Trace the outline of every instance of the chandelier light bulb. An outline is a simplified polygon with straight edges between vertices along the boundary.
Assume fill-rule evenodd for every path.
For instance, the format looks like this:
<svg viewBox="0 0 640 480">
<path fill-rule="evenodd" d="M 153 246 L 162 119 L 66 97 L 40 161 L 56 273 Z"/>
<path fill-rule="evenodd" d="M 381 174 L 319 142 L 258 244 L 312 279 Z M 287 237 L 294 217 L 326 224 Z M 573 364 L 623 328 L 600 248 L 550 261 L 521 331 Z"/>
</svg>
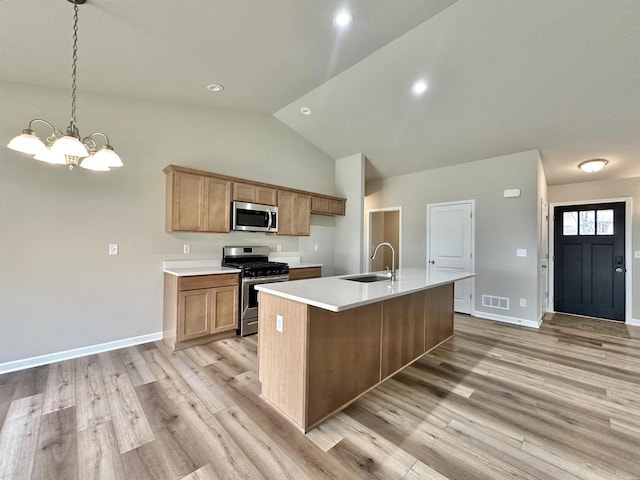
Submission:
<svg viewBox="0 0 640 480">
<path fill-rule="evenodd" d="M 13 138 L 9 143 L 7 147 L 13 150 L 31 155 L 36 154 L 47 148 L 44 144 L 37 136 L 33 130 L 29 129 L 24 129 L 21 134 Z"/>
</svg>

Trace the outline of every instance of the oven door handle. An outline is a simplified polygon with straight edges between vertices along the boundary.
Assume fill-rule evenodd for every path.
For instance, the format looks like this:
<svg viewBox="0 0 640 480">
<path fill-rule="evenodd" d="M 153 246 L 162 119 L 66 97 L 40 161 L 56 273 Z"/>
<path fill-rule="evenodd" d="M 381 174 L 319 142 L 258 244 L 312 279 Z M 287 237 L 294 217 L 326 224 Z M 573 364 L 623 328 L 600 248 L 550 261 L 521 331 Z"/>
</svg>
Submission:
<svg viewBox="0 0 640 480">
<path fill-rule="evenodd" d="M 248 277 L 242 279 L 242 283 L 246 285 L 251 285 L 271 283 L 288 281 L 289 277 L 287 273 L 287 275 L 283 275 L 262 277 Z"/>
</svg>

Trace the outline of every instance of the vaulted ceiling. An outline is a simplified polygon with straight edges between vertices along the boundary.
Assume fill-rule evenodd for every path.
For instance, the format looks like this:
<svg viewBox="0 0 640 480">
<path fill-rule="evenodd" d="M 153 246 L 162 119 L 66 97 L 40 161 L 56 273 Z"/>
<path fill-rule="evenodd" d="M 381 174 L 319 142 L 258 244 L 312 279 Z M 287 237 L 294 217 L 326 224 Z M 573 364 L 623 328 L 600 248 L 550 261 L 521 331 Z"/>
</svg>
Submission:
<svg viewBox="0 0 640 480">
<path fill-rule="evenodd" d="M 537 148 L 541 153 L 549 184 L 640 176 L 640 81 L 640 2 L 633 0 L 319 0 L 89 0 L 80 6 L 79 95 L 85 90 L 153 100 L 272 114 L 334 158 L 361 152 L 368 157 L 367 179 L 397 175 Z M 72 14 L 72 5 L 66 0 L 0 0 L 0 81 L 69 88 Z M 610 163 L 603 171 L 588 176 L 576 169 L 580 160 L 604 156 Z M 337 29 L 331 19 L 340 8 L 349 8 L 355 19 L 349 28 Z M 425 79 L 429 88 L 422 96 L 413 96 L 410 88 L 416 79 Z M 214 94 L 205 88 L 214 82 L 224 85 L 224 91 Z M 310 107 L 312 115 L 301 115 L 300 107 Z"/>
</svg>

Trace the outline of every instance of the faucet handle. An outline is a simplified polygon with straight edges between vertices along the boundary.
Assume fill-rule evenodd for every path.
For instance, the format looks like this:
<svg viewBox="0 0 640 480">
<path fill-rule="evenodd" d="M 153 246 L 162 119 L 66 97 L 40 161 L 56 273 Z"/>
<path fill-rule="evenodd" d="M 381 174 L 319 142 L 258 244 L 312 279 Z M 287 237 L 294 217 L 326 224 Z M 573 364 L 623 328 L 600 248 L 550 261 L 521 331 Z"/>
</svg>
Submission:
<svg viewBox="0 0 640 480">
<path fill-rule="evenodd" d="M 393 274 L 389 268 L 389 266 L 386 266 L 386 276 L 390 278 L 394 275 Z"/>
</svg>

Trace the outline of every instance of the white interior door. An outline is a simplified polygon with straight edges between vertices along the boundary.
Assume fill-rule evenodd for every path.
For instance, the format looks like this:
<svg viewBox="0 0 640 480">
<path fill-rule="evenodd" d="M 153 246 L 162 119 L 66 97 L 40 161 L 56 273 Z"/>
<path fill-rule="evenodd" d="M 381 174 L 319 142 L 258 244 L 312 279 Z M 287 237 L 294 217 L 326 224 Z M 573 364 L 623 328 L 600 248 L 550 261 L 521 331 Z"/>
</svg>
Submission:
<svg viewBox="0 0 640 480">
<path fill-rule="evenodd" d="M 450 272 L 473 271 L 473 201 L 442 204 L 427 205 L 427 269 Z M 454 311 L 462 313 L 471 314 L 472 301 L 472 279 L 466 279 L 455 283 L 454 290 Z"/>
</svg>

